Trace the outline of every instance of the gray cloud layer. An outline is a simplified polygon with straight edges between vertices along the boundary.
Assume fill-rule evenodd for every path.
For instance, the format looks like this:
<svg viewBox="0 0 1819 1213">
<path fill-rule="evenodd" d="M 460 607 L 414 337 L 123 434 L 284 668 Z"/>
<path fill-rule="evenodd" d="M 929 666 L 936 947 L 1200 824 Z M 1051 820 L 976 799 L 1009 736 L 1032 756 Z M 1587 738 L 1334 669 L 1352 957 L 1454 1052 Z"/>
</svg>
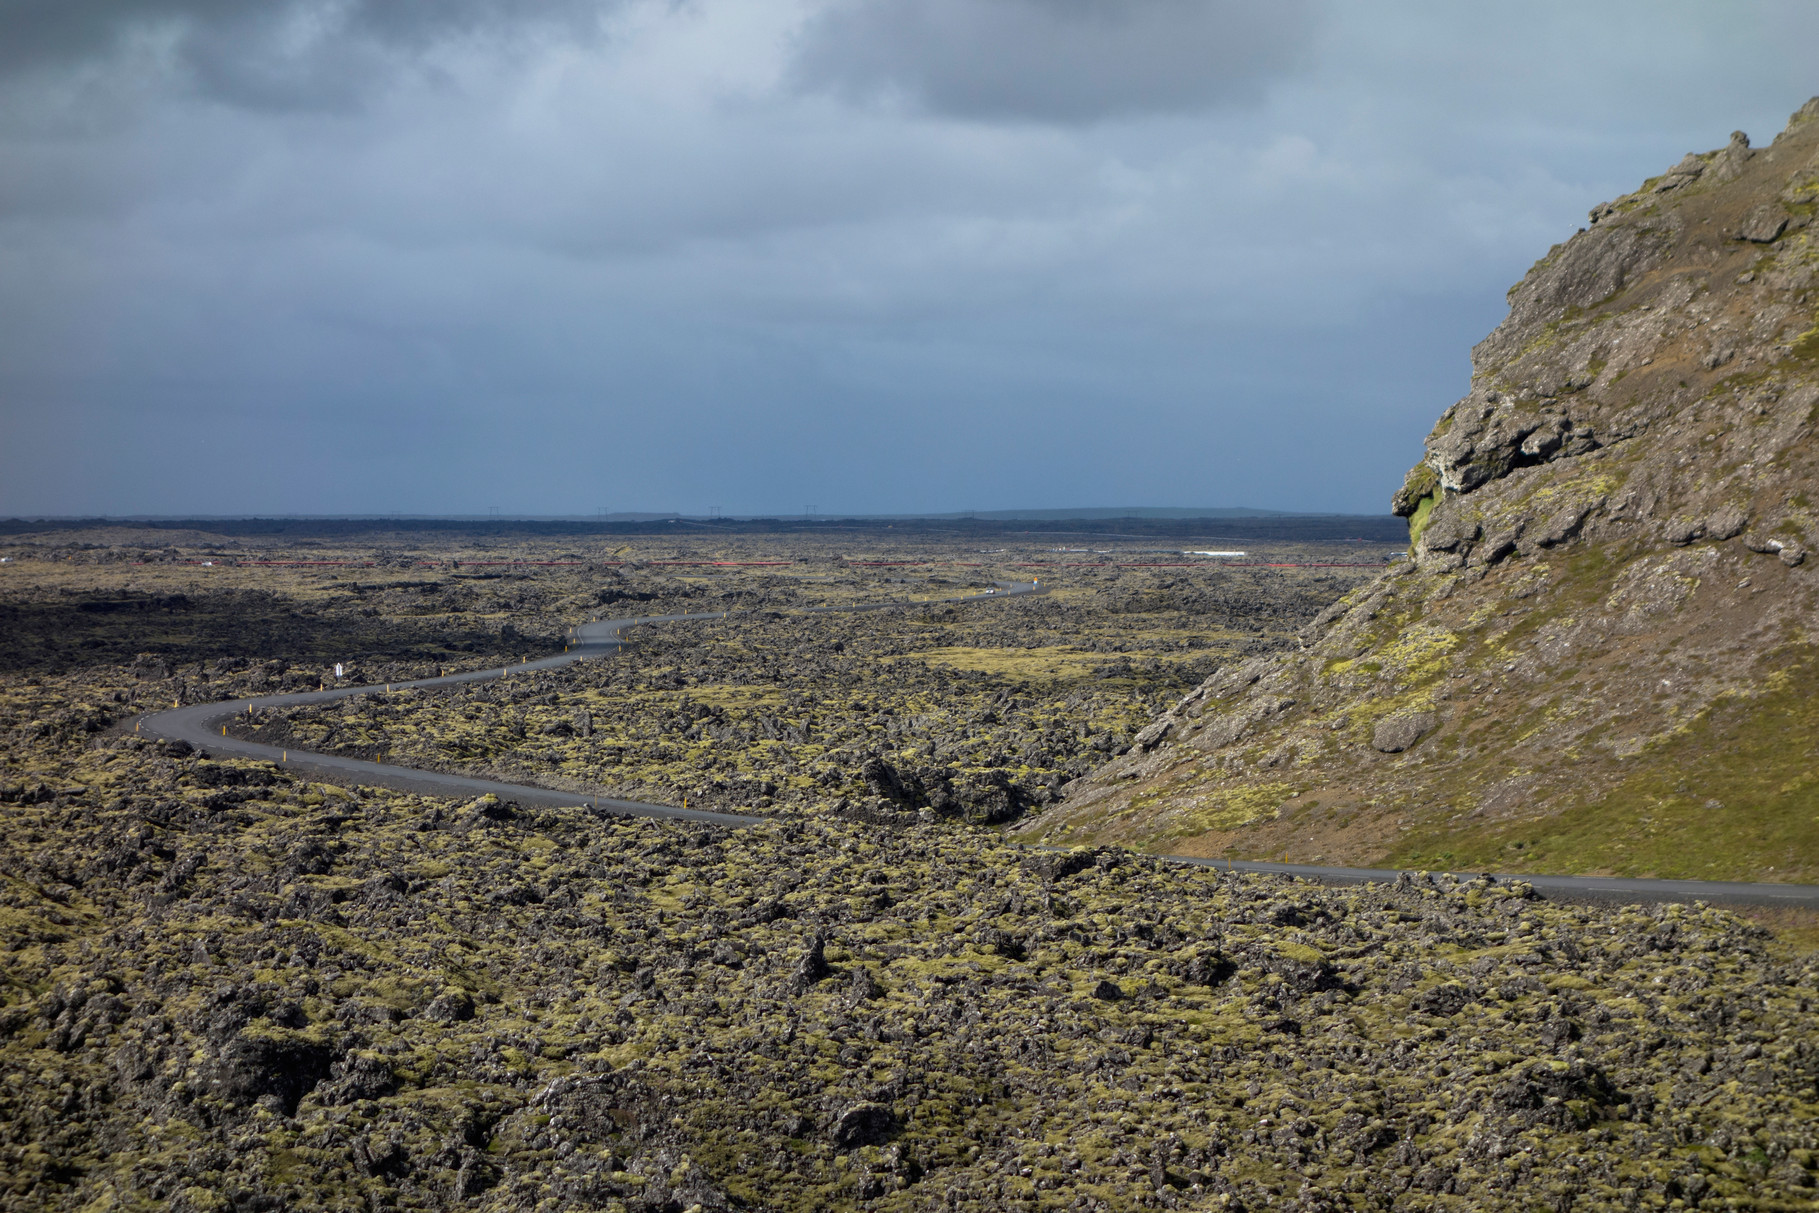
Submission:
<svg viewBox="0 0 1819 1213">
<path fill-rule="evenodd" d="M 34 74 L 135 57 L 153 59 L 207 96 L 236 105 L 271 109 L 335 107 L 355 102 L 398 67 L 398 58 L 451 39 L 482 37 L 496 41 L 535 34 L 585 38 L 615 0 L 108 0 L 104 3 L 72 3 L 67 0 L 0 0 L 0 75 Z"/>
<path fill-rule="evenodd" d="M 872 511 L 1130 503 L 1378 510 L 1466 378 L 1466 353 L 1502 313 L 1504 288 L 1593 205 L 1741 126 L 1763 139 L 1812 91 L 1819 8 L 1804 0 L 1608 0 L 1477 6 L 1430 0 L 1292 8 L 1141 0 L 1121 9 L 1025 1 L 613 0 L 540 4 L 220 3 L 61 7 L 8 5 L 0 110 L 0 512 L 453 511 L 587 512 L 597 508 Z"/>
<path fill-rule="evenodd" d="M 920 0 L 845 0 L 822 11 L 804 30 L 795 67 L 800 83 L 858 99 L 901 98 L 944 114 L 990 119 L 1008 118 L 1071 122 L 1146 113 L 1197 109 L 1221 102 L 1256 99 L 1270 79 L 1306 60 L 1316 22 L 1313 0 Z"/>
</svg>

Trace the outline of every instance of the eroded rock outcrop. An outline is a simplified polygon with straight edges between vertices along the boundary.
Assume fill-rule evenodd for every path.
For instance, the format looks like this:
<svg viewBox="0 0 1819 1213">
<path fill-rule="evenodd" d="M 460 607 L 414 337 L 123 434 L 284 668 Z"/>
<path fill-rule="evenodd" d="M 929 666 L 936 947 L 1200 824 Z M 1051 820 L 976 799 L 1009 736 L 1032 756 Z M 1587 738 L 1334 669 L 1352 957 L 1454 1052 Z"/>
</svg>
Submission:
<svg viewBox="0 0 1819 1213">
<path fill-rule="evenodd" d="M 1723 150 L 1688 157 L 1634 193 L 1593 209 L 1588 227 L 1548 252 L 1511 291 L 1509 316 L 1474 349 L 1472 390 L 1442 416 L 1392 506 L 1411 521 L 1411 560 L 1336 604 L 1305 632 L 1303 649 L 1219 672 L 1143 733 L 1130 753 L 1079 783 L 1025 832 L 1052 841 L 1120 840 L 1172 851 L 1311 859 L 1819 879 L 1819 827 L 1811 808 L 1819 653 L 1809 632 L 1818 582 L 1807 554 L 1819 541 L 1814 425 L 1819 413 L 1819 250 L 1811 225 L 1819 199 L 1819 98 L 1765 149 L 1737 133 Z"/>
</svg>

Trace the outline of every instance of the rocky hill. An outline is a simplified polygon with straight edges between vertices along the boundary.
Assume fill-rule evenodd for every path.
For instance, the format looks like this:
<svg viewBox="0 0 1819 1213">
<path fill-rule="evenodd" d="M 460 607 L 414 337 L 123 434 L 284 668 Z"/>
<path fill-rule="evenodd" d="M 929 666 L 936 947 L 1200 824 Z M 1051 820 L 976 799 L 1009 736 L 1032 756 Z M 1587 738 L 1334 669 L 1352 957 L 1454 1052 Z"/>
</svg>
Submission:
<svg viewBox="0 0 1819 1213">
<path fill-rule="evenodd" d="M 1819 653 L 1813 634 L 1819 518 L 1813 430 L 1819 404 L 1818 250 L 1810 224 L 1819 201 L 1819 98 L 1764 149 L 1739 132 L 1718 151 L 1689 155 L 1635 192 L 1593 209 L 1588 227 L 1548 252 L 1511 291 L 1509 317 L 1474 349 L 1472 390 L 1442 416 L 1393 504 L 1411 522 L 1412 560 L 1336 604 L 1305 633 L 1302 650 L 1222 669 L 1144 732 L 1131 752 L 1070 788 L 1066 799 L 1024 829 L 1030 839 L 1127 842 L 1160 851 L 1350 863 L 1819 881 Z"/>
</svg>

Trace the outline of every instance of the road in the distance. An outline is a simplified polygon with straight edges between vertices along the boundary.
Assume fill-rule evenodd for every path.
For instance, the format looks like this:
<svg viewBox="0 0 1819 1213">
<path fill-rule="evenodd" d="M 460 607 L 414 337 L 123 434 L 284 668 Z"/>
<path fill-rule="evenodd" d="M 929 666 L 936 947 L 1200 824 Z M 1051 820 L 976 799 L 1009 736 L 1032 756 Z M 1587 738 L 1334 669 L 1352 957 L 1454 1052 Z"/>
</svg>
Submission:
<svg viewBox="0 0 1819 1213">
<path fill-rule="evenodd" d="M 618 652 L 624 645 L 619 632 L 635 624 L 727 618 L 747 611 L 663 615 L 592 621 L 574 628 L 565 652 L 504 667 L 482 669 L 418 680 L 261 696 L 178 707 L 143 717 L 135 725 L 140 736 L 179 741 L 217 753 L 266 760 L 335 784 L 355 784 L 437 795 L 481 796 L 489 793 L 524 804 L 548 806 L 584 806 L 625 815 L 735 825 L 755 824 L 767 818 L 696 810 L 494 781 L 345 757 L 283 748 L 240 739 L 225 733 L 226 723 L 250 710 L 325 702 L 382 691 L 410 688 L 435 688 L 507 678 Z M 1038 582 L 999 582 L 998 588 L 981 594 L 934 599 L 807 608 L 816 612 L 883 610 L 892 607 L 992 600 L 1043 592 Z"/>
<path fill-rule="evenodd" d="M 384 787 L 424 794 L 478 796 L 490 793 L 522 804 L 588 807 L 623 815 L 739 826 L 772 819 L 593 796 L 270 746 L 222 734 L 224 723 L 249 710 L 322 702 L 385 690 L 440 687 L 505 678 L 617 652 L 624 646 L 619 632 L 635 624 L 725 618 L 744 611 L 665 615 L 594 621 L 575 628 L 566 652 L 519 664 L 404 682 L 255 697 L 179 707 L 143 717 L 138 723 L 139 735 L 181 741 L 214 752 L 267 760 L 334 783 Z M 1516 874 L 1494 874 L 1498 882 L 1523 881 L 1548 898 L 1572 901 L 1652 902 L 1681 901 L 1819 909 L 1819 886 L 1783 884 Z M 1277 874 L 1343 884 L 1396 881 L 1404 872 L 1387 869 L 1361 869 L 1158 855 L 1173 862 L 1241 872 Z M 977 601 L 1042 592 L 1037 583 L 1002 582 L 999 591 L 940 599 L 807 608 L 816 612 L 881 610 L 901 606 Z"/>
<path fill-rule="evenodd" d="M 1787 884 L 1491 873 L 1497 883 L 1525 882 L 1549 900 L 1603 902 L 1681 902 L 1700 901 L 1722 904 L 1819 908 L 1819 886 Z M 1282 874 L 1337 884 L 1356 884 L 1397 881 L 1406 871 L 1391 869 L 1361 869 L 1174 856 L 1161 856 L 1173 862 L 1241 872 Z M 1445 873 L 1461 879 L 1470 879 L 1479 873 Z"/>
</svg>

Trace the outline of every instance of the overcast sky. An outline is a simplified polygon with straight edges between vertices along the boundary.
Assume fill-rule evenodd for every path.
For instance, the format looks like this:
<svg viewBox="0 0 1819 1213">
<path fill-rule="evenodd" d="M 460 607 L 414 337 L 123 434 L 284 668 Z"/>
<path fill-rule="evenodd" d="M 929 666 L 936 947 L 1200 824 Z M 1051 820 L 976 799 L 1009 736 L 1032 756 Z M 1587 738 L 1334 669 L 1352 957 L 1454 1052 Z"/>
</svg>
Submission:
<svg viewBox="0 0 1819 1213">
<path fill-rule="evenodd" d="M 0 1 L 0 513 L 590 513 L 596 510 L 895 512 L 1049 506 L 1184 505 L 1382 512 L 1436 416 L 1467 388 L 1469 347 L 1501 319 L 1504 290 L 1601 202 L 1740 128 L 1765 143 L 1819 86 L 1819 3 L 1619 0 L 1474 4 L 1445 0 L 249 0 Z"/>
</svg>

